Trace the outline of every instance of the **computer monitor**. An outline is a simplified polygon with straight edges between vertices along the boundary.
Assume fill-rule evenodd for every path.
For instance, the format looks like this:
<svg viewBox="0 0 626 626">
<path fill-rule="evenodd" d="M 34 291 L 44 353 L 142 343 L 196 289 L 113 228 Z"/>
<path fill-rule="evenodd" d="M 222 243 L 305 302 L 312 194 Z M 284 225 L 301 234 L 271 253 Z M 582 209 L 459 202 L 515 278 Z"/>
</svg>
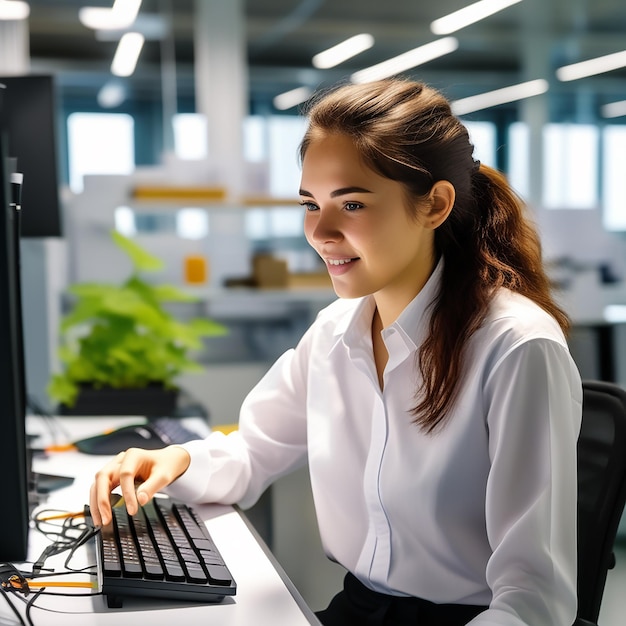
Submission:
<svg viewBox="0 0 626 626">
<path fill-rule="evenodd" d="M 58 165 L 58 147 L 56 139 L 56 95 L 53 77 L 49 75 L 0 76 L 0 84 L 5 85 L 0 91 L 0 130 L 8 134 L 8 155 L 17 159 L 17 167 L 24 175 L 26 183 L 23 192 L 22 205 L 29 208 L 22 218 L 22 237 L 62 237 L 62 225 L 59 190 Z"/>
<path fill-rule="evenodd" d="M 28 459 L 25 426 L 25 374 L 22 330 L 19 255 L 19 215 L 12 198 L 7 136 L 0 132 L 0 474 L 2 481 L 0 488 L 0 501 L 2 505 L 0 515 L 0 562 L 22 561 L 26 559 L 29 527 L 29 499 L 28 488 L 30 468 Z"/>
</svg>

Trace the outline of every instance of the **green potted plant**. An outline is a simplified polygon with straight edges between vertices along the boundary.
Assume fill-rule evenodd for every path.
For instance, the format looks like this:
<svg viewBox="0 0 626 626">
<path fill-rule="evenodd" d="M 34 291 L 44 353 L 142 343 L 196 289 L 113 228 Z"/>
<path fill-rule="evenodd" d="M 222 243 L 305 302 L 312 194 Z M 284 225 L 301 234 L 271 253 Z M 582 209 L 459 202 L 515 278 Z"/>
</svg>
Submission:
<svg viewBox="0 0 626 626">
<path fill-rule="evenodd" d="M 48 395 L 59 404 L 59 411 L 64 414 L 121 414 L 168 415 L 174 410 L 177 393 L 176 379 L 182 372 L 202 370 L 201 366 L 192 358 L 191 352 L 201 348 L 203 337 L 224 335 L 228 330 L 213 320 L 196 318 L 184 322 L 178 321 L 166 308 L 167 303 L 193 301 L 195 297 L 169 284 L 154 285 L 140 278 L 142 272 L 157 271 L 163 267 L 163 262 L 125 236 L 113 230 L 112 239 L 130 259 L 133 267 L 130 277 L 121 284 L 79 283 L 68 288 L 74 299 L 71 311 L 61 320 L 59 354 L 63 370 L 52 375 L 48 385 Z"/>
</svg>

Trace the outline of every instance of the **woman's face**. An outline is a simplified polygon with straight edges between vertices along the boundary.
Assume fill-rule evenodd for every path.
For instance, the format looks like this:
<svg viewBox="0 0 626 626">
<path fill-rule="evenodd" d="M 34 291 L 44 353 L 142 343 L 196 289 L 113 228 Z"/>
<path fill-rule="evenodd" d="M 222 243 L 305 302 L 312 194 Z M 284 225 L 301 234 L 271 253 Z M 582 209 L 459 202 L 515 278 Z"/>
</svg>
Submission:
<svg viewBox="0 0 626 626">
<path fill-rule="evenodd" d="M 382 176 L 365 166 L 351 140 L 342 134 L 332 134 L 312 141 L 303 159 L 300 199 L 306 209 L 304 227 L 307 240 L 326 263 L 335 291 L 340 297 L 351 298 L 374 294 L 379 306 L 384 302 L 393 303 L 399 312 L 415 297 L 427 280 L 434 266 L 434 230 L 426 224 L 418 208 L 416 217 L 407 208 L 407 197 L 401 184 Z"/>
</svg>

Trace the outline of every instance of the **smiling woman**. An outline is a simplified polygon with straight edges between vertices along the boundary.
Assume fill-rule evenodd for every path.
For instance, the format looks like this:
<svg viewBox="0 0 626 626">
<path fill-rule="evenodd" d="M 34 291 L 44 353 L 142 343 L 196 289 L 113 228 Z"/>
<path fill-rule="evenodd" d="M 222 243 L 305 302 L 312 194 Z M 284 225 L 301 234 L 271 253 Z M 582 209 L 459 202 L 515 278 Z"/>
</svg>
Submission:
<svg viewBox="0 0 626 626">
<path fill-rule="evenodd" d="M 368 624 L 372 626 L 529 626 L 573 623 L 576 611 L 576 441 L 581 419 L 582 385 L 564 336 L 569 320 L 552 299 L 537 235 L 502 174 L 476 161 L 468 133 L 441 94 L 424 84 L 400 79 L 340 87 L 313 100 L 300 152 L 302 165 L 300 192 L 306 238 L 325 262 L 339 299 L 321 311 L 295 348 L 282 355 L 242 403 L 237 431 L 184 445 L 190 465 L 166 490 L 186 501 L 216 501 L 250 507 L 275 479 L 308 463 L 320 535 L 328 557 L 348 570 L 343 589 L 318 616 L 325 626 Z M 130 510 L 150 498 L 172 472 L 167 460 L 149 450 L 137 451 L 120 463 L 107 464 L 97 475 L 91 491 L 91 509 L 109 520 L 109 490 L 120 485 Z"/>
</svg>

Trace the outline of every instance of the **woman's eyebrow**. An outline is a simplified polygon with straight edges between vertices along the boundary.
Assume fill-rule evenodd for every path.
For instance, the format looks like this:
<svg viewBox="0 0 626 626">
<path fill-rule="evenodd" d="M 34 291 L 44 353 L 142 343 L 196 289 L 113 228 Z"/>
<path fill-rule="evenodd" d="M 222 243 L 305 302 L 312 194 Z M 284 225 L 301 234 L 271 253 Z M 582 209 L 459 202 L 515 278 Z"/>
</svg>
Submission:
<svg viewBox="0 0 626 626">
<path fill-rule="evenodd" d="M 373 193 L 369 190 L 361 187 L 355 186 L 336 189 L 329 195 L 333 198 L 343 195 L 351 193 Z M 313 194 L 303 189 L 299 189 L 299 195 L 310 197 L 314 197 Z"/>
</svg>

